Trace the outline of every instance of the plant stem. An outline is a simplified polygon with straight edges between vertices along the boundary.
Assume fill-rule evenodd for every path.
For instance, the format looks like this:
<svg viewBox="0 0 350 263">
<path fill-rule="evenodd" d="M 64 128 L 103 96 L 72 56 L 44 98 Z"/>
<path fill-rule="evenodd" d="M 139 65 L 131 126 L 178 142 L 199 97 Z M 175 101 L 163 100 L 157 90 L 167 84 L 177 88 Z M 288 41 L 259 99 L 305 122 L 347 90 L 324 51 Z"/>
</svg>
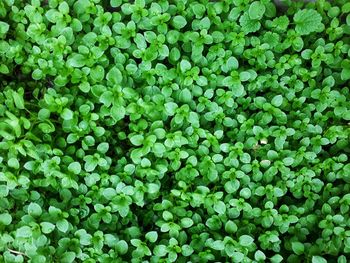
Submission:
<svg viewBox="0 0 350 263">
<path fill-rule="evenodd" d="M 27 255 L 22 252 L 18 251 L 8 248 L 7 248 L 9 252 L 14 253 L 12 254 L 22 255 L 26 257 L 29 257 Z"/>
</svg>

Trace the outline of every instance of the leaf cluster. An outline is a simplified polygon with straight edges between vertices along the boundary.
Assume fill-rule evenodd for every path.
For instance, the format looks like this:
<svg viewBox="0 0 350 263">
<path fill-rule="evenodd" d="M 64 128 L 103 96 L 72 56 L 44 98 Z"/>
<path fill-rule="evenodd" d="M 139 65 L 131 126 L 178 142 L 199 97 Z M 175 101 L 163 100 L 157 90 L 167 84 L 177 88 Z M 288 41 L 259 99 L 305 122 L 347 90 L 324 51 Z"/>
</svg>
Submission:
<svg viewBox="0 0 350 263">
<path fill-rule="evenodd" d="M 144 262 L 281 262 L 348 263 L 350 248 L 350 165 L 349 161 L 350 115 L 350 5 L 347 0 L 319 1 L 312 3 L 285 1 L 286 11 L 279 10 L 272 0 L 176 0 L 172 1 L 128 0 L 1 0 L 0 5 L 0 262 L 12 263 L 75 262 L 95 263 Z"/>
</svg>

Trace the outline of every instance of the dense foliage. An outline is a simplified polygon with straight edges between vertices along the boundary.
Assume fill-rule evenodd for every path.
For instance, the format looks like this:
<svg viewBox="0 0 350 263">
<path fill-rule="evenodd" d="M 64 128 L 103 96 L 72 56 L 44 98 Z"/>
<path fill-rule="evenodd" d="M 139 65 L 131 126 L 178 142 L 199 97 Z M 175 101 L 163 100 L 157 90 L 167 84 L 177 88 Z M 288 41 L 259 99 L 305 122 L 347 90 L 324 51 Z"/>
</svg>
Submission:
<svg viewBox="0 0 350 263">
<path fill-rule="evenodd" d="M 285 1 L 286 10 L 278 10 L 272 0 L 227 0 L 219 1 L 197 0 L 138 0 L 134 1 L 118 0 L 1 0 L 0 6 L 0 262 L 87 262 L 274 262 L 347 263 L 350 258 L 350 165 L 349 161 L 350 109 L 349 90 L 350 68 L 350 3 L 346 0 L 320 1 L 308 4 Z"/>
</svg>

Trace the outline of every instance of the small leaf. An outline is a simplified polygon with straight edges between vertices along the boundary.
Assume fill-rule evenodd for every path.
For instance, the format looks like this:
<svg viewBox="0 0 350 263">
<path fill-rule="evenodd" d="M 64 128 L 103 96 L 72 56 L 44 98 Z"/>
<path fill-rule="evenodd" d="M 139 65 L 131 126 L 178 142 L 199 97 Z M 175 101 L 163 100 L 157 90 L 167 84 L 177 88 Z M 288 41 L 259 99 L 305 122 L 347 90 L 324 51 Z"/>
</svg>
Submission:
<svg viewBox="0 0 350 263">
<path fill-rule="evenodd" d="M 35 203 L 30 203 L 28 207 L 28 214 L 32 216 L 40 216 L 42 214 L 42 210 L 41 206 Z"/>
<path fill-rule="evenodd" d="M 107 73 L 106 78 L 111 84 L 119 84 L 121 83 L 123 78 L 121 73 L 119 69 L 116 67 L 114 67 Z"/>
<path fill-rule="evenodd" d="M 4 74 L 8 74 L 10 72 L 8 66 L 3 64 L 0 64 L 0 73 Z"/>
<path fill-rule="evenodd" d="M 13 92 L 12 95 L 14 101 L 16 106 L 16 108 L 20 109 L 24 109 L 25 108 L 24 105 L 24 101 L 23 96 L 19 95 L 17 92 Z"/>
<path fill-rule="evenodd" d="M 189 245 L 186 244 L 181 247 L 181 252 L 183 256 L 187 257 L 191 255 L 194 251 L 192 247 Z"/>
<path fill-rule="evenodd" d="M 228 68 L 228 70 L 238 69 L 239 65 L 239 64 L 238 60 L 234 57 L 230 57 L 227 61 L 226 64 Z"/>
<path fill-rule="evenodd" d="M 217 240 L 211 243 L 211 247 L 212 249 L 221 251 L 222 250 L 225 248 L 224 242 L 220 240 Z"/>
<path fill-rule="evenodd" d="M 0 21 L 0 37 L 3 36 L 8 32 L 9 28 L 9 24 L 5 23 L 7 22 Z"/>
<path fill-rule="evenodd" d="M 219 201 L 215 203 L 214 206 L 214 210 L 219 214 L 225 214 L 226 210 L 226 206 L 224 202 L 223 201 Z"/>
<path fill-rule="evenodd" d="M 183 71 L 183 73 L 191 69 L 191 65 L 189 61 L 185 60 L 182 60 L 180 63 L 180 69 L 182 73 Z"/>
<path fill-rule="evenodd" d="M 294 16 L 293 19 L 296 25 L 296 29 L 295 27 L 296 32 L 300 34 L 301 35 L 307 35 L 313 32 L 315 32 L 321 29 L 323 29 L 322 18 L 320 14 L 315 10 L 311 9 L 301 9 L 303 10 L 299 10 Z"/>
<path fill-rule="evenodd" d="M 181 226 L 185 228 L 187 228 L 191 227 L 194 223 L 192 219 L 190 218 L 182 218 L 181 221 Z"/>
<path fill-rule="evenodd" d="M 70 252 L 66 252 L 61 256 L 60 261 L 60 262 L 65 263 L 70 263 L 74 262 L 74 260 L 76 256 L 77 255 L 73 252 L 69 251 Z"/>
<path fill-rule="evenodd" d="M 231 256 L 233 260 L 233 262 L 242 262 L 244 258 L 244 254 L 240 252 L 236 251 L 237 252 L 233 252 Z"/>
<path fill-rule="evenodd" d="M 250 18 L 256 20 L 260 20 L 263 16 L 264 14 L 266 9 L 264 4 L 260 2 L 256 1 L 252 3 L 251 4 L 249 8 L 248 13 Z"/>
<path fill-rule="evenodd" d="M 272 105 L 276 107 L 280 107 L 282 105 L 283 99 L 282 95 L 277 95 L 274 97 L 273 98 L 271 102 Z"/>
<path fill-rule="evenodd" d="M 69 120 L 73 119 L 73 115 L 74 116 L 72 111 L 70 109 L 66 108 L 64 108 L 61 114 L 61 117 L 65 120 Z"/>
<path fill-rule="evenodd" d="M 249 246 L 253 243 L 254 239 L 251 236 L 247 235 L 243 235 L 239 237 L 239 243 L 243 246 Z"/>
<path fill-rule="evenodd" d="M 16 232 L 16 237 L 21 238 L 28 238 L 32 236 L 32 229 L 28 226 L 23 226 L 19 228 L 18 228 Z"/>
<path fill-rule="evenodd" d="M 184 89 L 180 92 L 179 99 L 181 102 L 185 103 L 189 103 L 192 99 L 192 94 L 189 90 L 189 89 L 186 88 Z"/>
<path fill-rule="evenodd" d="M 75 174 L 79 174 L 81 171 L 81 166 L 79 162 L 73 162 L 69 164 L 68 169 L 71 172 Z"/>
<path fill-rule="evenodd" d="M 122 240 L 121 240 L 117 242 L 116 245 L 116 251 L 117 251 L 119 255 L 123 255 L 127 253 L 128 249 L 128 245 L 126 241 Z"/>
<path fill-rule="evenodd" d="M 174 16 L 172 20 L 172 24 L 176 29 L 180 29 L 184 27 L 187 23 L 186 19 L 182 16 L 180 15 L 176 15 L 178 16 Z"/>
<path fill-rule="evenodd" d="M 70 56 L 67 61 L 67 65 L 73 67 L 79 68 L 84 66 L 85 64 L 85 57 L 81 54 L 74 54 Z"/>
<path fill-rule="evenodd" d="M 137 134 L 138 135 L 133 135 L 130 139 L 130 141 L 133 145 L 138 146 L 142 145 L 144 139 L 143 135 Z"/>
<path fill-rule="evenodd" d="M 40 223 L 42 230 L 42 231 L 44 234 L 48 234 L 52 232 L 55 228 L 55 225 L 49 222 L 44 222 Z"/>
<path fill-rule="evenodd" d="M 304 245 L 300 242 L 292 242 L 292 249 L 295 254 L 299 255 L 303 254 L 304 250 Z"/>
<path fill-rule="evenodd" d="M 68 231 L 69 225 L 68 221 L 66 219 L 62 219 L 58 221 L 57 221 L 56 225 L 58 229 L 59 230 L 64 233 L 66 233 Z"/>
<path fill-rule="evenodd" d="M 261 26 L 260 22 L 258 20 L 252 19 L 250 18 L 248 13 L 245 13 L 240 17 L 239 22 L 240 24 L 244 33 L 248 34 L 249 33 L 255 32 L 259 30 Z"/>
<path fill-rule="evenodd" d="M 18 162 L 17 158 L 10 158 L 7 163 L 8 163 L 8 166 L 11 167 L 15 169 L 19 169 L 19 160 Z"/>
<path fill-rule="evenodd" d="M 151 194 L 154 194 L 159 192 L 160 188 L 160 187 L 159 185 L 154 183 L 150 183 L 149 185 L 148 183 L 148 187 L 147 192 Z"/>
<path fill-rule="evenodd" d="M 175 110 L 179 107 L 178 106 L 176 103 L 172 102 L 168 102 L 163 106 L 165 106 L 166 114 L 167 112 L 168 116 L 173 116 L 175 114 Z"/>
<path fill-rule="evenodd" d="M 312 259 L 312 263 L 327 263 L 327 260 L 320 256 L 313 256 Z"/>
<path fill-rule="evenodd" d="M 97 151 L 103 154 L 104 154 L 108 151 L 109 147 L 109 144 L 106 142 L 102 142 L 104 143 L 100 143 L 97 148 Z"/>
<path fill-rule="evenodd" d="M 2 213 L 4 214 L 0 214 L 0 225 L 5 225 L 3 226 L 10 225 L 12 221 L 12 217 L 11 215 L 7 213 Z"/>
<path fill-rule="evenodd" d="M 152 243 L 156 242 L 158 237 L 158 233 L 155 231 L 151 231 L 147 233 L 146 232 L 145 238 Z"/>
<path fill-rule="evenodd" d="M 115 121 L 119 121 L 123 119 L 125 116 L 126 112 L 124 107 L 120 105 L 114 105 L 111 109 L 111 115 Z"/>
</svg>

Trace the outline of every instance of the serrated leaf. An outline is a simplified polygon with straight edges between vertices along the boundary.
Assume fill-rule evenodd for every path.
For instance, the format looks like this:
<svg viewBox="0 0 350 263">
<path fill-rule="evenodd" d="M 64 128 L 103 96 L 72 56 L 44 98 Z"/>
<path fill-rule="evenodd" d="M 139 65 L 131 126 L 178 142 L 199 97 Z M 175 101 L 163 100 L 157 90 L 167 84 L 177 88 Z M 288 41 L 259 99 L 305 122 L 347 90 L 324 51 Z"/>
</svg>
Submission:
<svg viewBox="0 0 350 263">
<path fill-rule="evenodd" d="M 293 17 L 294 23 L 296 24 L 296 28 L 295 29 L 298 34 L 303 35 L 307 35 L 313 32 L 315 32 L 323 28 L 322 19 L 321 15 L 315 10 L 311 9 L 302 9 L 304 10 L 299 10 Z"/>
<path fill-rule="evenodd" d="M 261 26 L 260 22 L 258 20 L 252 19 L 250 18 L 248 13 L 244 13 L 240 18 L 239 20 L 240 26 L 241 26 L 244 33 L 247 34 L 255 32 L 259 30 Z"/>
</svg>

